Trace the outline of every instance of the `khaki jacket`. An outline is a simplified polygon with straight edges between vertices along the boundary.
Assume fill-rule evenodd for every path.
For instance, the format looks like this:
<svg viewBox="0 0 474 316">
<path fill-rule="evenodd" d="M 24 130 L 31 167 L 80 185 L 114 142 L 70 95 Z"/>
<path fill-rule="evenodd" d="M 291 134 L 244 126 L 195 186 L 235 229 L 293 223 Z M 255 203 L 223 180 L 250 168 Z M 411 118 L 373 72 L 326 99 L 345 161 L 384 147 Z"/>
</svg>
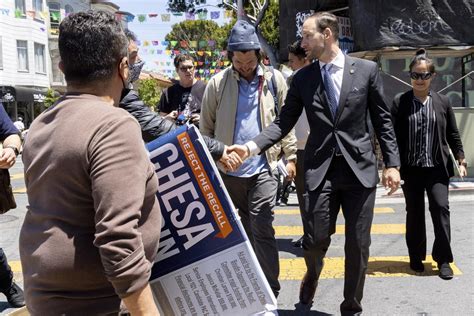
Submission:
<svg viewBox="0 0 474 316">
<path fill-rule="evenodd" d="M 238 86 L 239 74 L 231 66 L 211 78 L 207 85 L 202 102 L 201 107 L 200 130 L 202 134 L 216 139 L 227 145 L 232 145 L 234 133 L 238 97 L 239 91 Z M 265 79 L 263 83 L 260 105 L 260 115 L 262 129 L 271 124 L 276 117 L 273 97 L 267 82 L 271 81 L 272 73 L 268 68 L 260 64 L 259 67 L 263 67 Z M 266 158 L 272 170 L 276 168 L 279 157 L 282 150 L 288 160 L 296 159 L 296 139 L 293 129 L 288 135 L 265 152 Z M 280 111 L 286 97 L 287 91 L 287 86 L 283 76 L 279 71 L 274 70 L 275 77 L 277 85 L 277 95 Z"/>
</svg>

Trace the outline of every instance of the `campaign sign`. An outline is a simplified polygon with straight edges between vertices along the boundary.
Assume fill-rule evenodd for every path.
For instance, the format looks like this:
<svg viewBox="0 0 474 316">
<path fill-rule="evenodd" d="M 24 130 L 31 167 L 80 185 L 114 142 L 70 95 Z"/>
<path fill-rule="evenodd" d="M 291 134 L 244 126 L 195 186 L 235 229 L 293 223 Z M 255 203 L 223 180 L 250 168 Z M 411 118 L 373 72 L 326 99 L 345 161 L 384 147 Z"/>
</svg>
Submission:
<svg viewBox="0 0 474 316">
<path fill-rule="evenodd" d="M 159 185 L 157 194 L 163 217 L 158 254 L 153 265 L 150 284 L 161 312 L 165 315 L 208 315 L 249 315 L 263 313 L 276 309 L 276 301 L 259 265 L 217 169 L 198 130 L 192 125 L 184 125 L 174 131 L 147 144 L 151 160 L 155 167 Z"/>
</svg>

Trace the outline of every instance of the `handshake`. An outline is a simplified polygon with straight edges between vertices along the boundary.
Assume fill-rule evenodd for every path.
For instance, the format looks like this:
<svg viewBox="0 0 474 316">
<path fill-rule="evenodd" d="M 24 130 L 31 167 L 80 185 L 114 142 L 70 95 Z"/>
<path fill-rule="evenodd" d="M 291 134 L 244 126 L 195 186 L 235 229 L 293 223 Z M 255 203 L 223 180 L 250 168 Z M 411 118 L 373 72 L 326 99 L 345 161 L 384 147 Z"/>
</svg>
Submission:
<svg viewBox="0 0 474 316">
<path fill-rule="evenodd" d="M 223 156 L 218 160 L 224 167 L 226 171 L 234 171 L 238 170 L 241 165 L 250 155 L 249 148 L 245 145 L 235 145 L 230 146 L 225 146 Z"/>
<path fill-rule="evenodd" d="M 224 152 L 222 156 L 219 161 L 224 167 L 226 171 L 230 171 L 232 172 L 238 170 L 241 165 L 250 155 L 250 150 L 248 146 L 244 145 L 237 145 L 235 144 L 231 146 L 225 146 Z M 294 180 L 296 173 L 296 164 L 294 160 L 291 160 L 286 163 L 286 180 Z"/>
</svg>

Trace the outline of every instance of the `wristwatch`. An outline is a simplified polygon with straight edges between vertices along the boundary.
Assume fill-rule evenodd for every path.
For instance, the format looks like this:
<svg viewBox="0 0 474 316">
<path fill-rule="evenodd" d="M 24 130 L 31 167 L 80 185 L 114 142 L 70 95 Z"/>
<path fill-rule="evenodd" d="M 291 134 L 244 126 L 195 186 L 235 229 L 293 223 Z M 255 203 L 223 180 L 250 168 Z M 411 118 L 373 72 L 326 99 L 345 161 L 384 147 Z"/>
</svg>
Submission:
<svg viewBox="0 0 474 316">
<path fill-rule="evenodd" d="M 19 151 L 17 147 L 13 145 L 7 145 L 9 146 L 4 146 L 4 148 L 9 148 L 13 150 L 15 154 L 15 156 L 18 156 L 19 155 Z"/>
</svg>

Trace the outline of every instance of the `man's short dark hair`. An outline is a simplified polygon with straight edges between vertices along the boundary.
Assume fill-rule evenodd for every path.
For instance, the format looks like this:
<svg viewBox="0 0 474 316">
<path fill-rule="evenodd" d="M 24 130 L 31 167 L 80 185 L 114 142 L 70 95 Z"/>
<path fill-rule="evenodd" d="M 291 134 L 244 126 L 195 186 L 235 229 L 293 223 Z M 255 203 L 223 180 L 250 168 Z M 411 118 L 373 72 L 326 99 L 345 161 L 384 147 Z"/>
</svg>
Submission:
<svg viewBox="0 0 474 316">
<path fill-rule="evenodd" d="M 291 53 L 301 59 L 305 58 L 306 56 L 305 50 L 301 47 L 301 40 L 297 40 L 290 45 L 288 45 L 288 49 L 289 53 Z"/>
<path fill-rule="evenodd" d="M 178 54 L 174 59 L 174 65 L 176 69 L 178 68 L 181 62 L 187 61 L 189 60 L 193 62 L 193 65 L 195 61 L 193 57 L 187 54 Z"/>
<path fill-rule="evenodd" d="M 77 85 L 84 85 L 103 80 L 110 80 L 115 72 L 118 71 L 118 64 L 122 58 L 127 56 L 128 42 L 121 25 L 112 14 L 102 11 L 91 11 L 74 13 L 66 17 L 61 23 L 59 29 L 59 50 L 65 78 L 68 84 L 73 83 Z"/>
<path fill-rule="evenodd" d="M 135 33 L 128 29 L 125 29 L 124 32 L 126 36 L 129 40 L 131 40 L 135 42 L 137 41 L 137 37 Z"/>
<path fill-rule="evenodd" d="M 332 13 L 322 11 L 324 12 L 317 12 L 310 16 L 309 18 L 311 18 L 315 19 L 317 30 L 320 32 L 324 31 L 324 29 L 329 28 L 331 31 L 333 35 L 334 40 L 338 41 L 339 33 L 339 22 L 338 24 L 337 16 Z"/>
</svg>

